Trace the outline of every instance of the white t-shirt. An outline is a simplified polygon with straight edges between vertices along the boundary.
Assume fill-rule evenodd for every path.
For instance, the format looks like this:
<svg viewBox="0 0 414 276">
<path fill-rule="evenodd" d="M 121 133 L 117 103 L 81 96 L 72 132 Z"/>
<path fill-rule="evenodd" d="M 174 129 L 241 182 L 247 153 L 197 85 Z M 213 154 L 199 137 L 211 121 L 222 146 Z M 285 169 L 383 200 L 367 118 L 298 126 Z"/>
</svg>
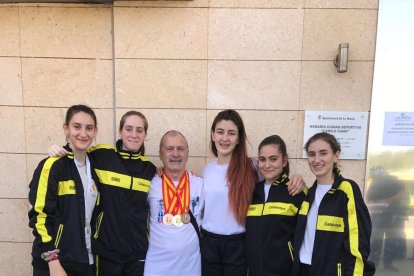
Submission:
<svg viewBox="0 0 414 276">
<path fill-rule="evenodd" d="M 272 184 L 265 183 L 264 187 L 265 201 L 266 203 L 269 194 L 270 188 Z"/>
<path fill-rule="evenodd" d="M 227 235 L 236 234 L 245 232 L 245 228 L 236 222 L 234 215 L 230 212 L 228 198 L 228 186 L 226 176 L 228 164 L 222 165 L 218 164 L 216 159 L 207 164 L 203 171 L 204 183 L 204 191 L 203 195 L 204 199 L 204 216 L 202 222 L 202 226 L 205 230 L 216 234 Z"/>
<path fill-rule="evenodd" d="M 94 262 L 93 256 L 91 248 L 91 226 L 90 224 L 94 207 L 97 199 L 98 194 L 96 184 L 92 178 L 91 169 L 90 163 L 88 157 L 86 156 L 85 164 L 81 165 L 75 160 L 74 160 L 78 170 L 82 183 L 84 191 L 85 211 L 85 238 L 86 246 L 88 253 L 89 260 L 89 264 L 93 264 Z"/>
<path fill-rule="evenodd" d="M 178 227 L 174 225 L 167 225 L 163 223 L 162 219 L 164 215 L 164 206 L 162 194 L 162 180 L 158 175 L 152 179 L 148 196 L 148 200 L 150 207 L 150 224 L 149 247 L 146 258 L 144 276 L 180 276 L 184 275 L 189 276 L 201 276 L 201 260 L 199 242 L 197 234 L 191 222 Z M 194 176 L 189 172 L 190 190 L 190 209 L 197 221 L 199 226 L 201 217 L 201 195 L 203 187 L 203 178 Z M 174 184 L 177 188 L 178 182 L 173 181 Z"/>
<path fill-rule="evenodd" d="M 317 184 L 315 195 L 315 198 L 310 208 L 309 212 L 307 216 L 307 223 L 305 231 L 304 238 L 299 253 L 299 258 L 301 263 L 311 265 L 312 261 L 312 257 L 315 238 L 316 230 L 316 226 L 318 214 L 318 211 L 321 201 L 327 192 L 331 189 L 332 185 L 325 185 Z"/>
</svg>

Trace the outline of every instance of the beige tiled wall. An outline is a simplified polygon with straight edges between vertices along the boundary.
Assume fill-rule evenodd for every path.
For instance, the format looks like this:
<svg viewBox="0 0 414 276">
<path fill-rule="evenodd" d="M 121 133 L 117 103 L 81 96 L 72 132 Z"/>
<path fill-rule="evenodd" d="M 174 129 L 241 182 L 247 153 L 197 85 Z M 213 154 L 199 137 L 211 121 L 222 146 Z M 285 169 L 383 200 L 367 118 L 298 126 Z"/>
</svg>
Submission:
<svg viewBox="0 0 414 276">
<path fill-rule="evenodd" d="M 112 91 L 113 84 L 112 79 L 112 60 L 91 59 L 37 58 L 22 58 L 22 84 L 24 88 L 24 102 L 26 106 L 46 106 L 50 107 L 61 106 L 69 106 L 75 102 L 80 102 L 91 103 L 94 107 L 111 108 L 113 104 Z"/>
<path fill-rule="evenodd" d="M 20 56 L 20 50 L 19 43 L 20 45 L 19 36 L 19 11 L 18 7 L 14 6 L 0 5 L 0 26 L 2 26 L 0 29 L 0 45 L 3 45 L 0 48 L 0 56 Z"/>
<path fill-rule="evenodd" d="M 31 264 L 31 259 L 30 255 L 31 251 L 31 243 L 3 242 L 1 242 L 1 246 L 2 250 L 0 250 L 0 261 L 2 269 L 0 275 L 5 276 L 11 275 L 16 276 L 25 276 L 32 275 Z"/>
<path fill-rule="evenodd" d="M 209 35 L 208 48 L 209 58 L 214 59 L 249 60 L 300 60 L 303 32 L 303 9 L 263 9 L 211 8 L 209 14 Z"/>
<path fill-rule="evenodd" d="M 304 6 L 305 0 L 293 0 L 291 1 L 277 0 L 224 0 L 210 0 L 210 7 L 241 8 L 299 8 Z"/>
<path fill-rule="evenodd" d="M 3 179 L 0 183 L 1 198 L 7 198 L 22 199 L 26 198 L 28 194 L 27 175 L 27 169 L 25 156 L 24 154 L 8 153 L 0 153 L 0 179 Z"/>
<path fill-rule="evenodd" d="M 1 127 L 0 138 L 0 152 L 5 153 L 26 153 L 25 140 L 25 129 L 24 108 L 21 106 L 0 106 L 0 123 Z"/>
<path fill-rule="evenodd" d="M 21 70 L 21 62 L 20 58 L 12 57 L 0 57 L 0 105 L 21 106 L 23 103 L 22 91 Z M 1 42 L 0 40 L 0 45 L 5 45 Z"/>
<path fill-rule="evenodd" d="M 300 61 L 209 61 L 208 98 L 207 107 L 213 109 L 219 109 L 234 108 L 235 105 L 240 109 L 287 110 L 297 110 L 299 106 L 299 96 L 300 82 L 296 81 L 300 78 L 301 65 Z"/>
<path fill-rule="evenodd" d="M 191 108 L 204 109 L 206 104 L 207 84 L 207 60 L 199 60 L 133 59 L 117 59 L 115 67 L 116 69 L 116 93 L 117 107 L 128 108 L 164 108 L 168 106 L 175 108 Z"/>
<path fill-rule="evenodd" d="M 114 13 L 115 58 L 142 58 L 165 59 L 207 59 L 207 46 L 208 10 L 203 8 L 135 8 L 115 7 Z"/>
<path fill-rule="evenodd" d="M 348 73 L 342 74 L 338 74 L 335 67 L 331 61 L 303 61 L 301 71 L 300 106 L 300 110 L 333 110 L 356 111 L 366 111 L 370 110 L 373 69 L 373 61 L 368 61 L 364 62 L 360 61 L 350 61 Z"/>
<path fill-rule="evenodd" d="M 19 8 L 20 51 L 22 56 L 33 57 L 54 57 L 98 59 L 104 58 L 109 59 L 112 57 L 111 21 L 111 8 L 76 7 L 54 6 L 32 7 L 22 7 Z"/>
<path fill-rule="evenodd" d="M 27 213 L 29 206 L 27 200 L 28 184 L 35 168 L 51 143 L 65 144 L 62 127 L 66 107 L 82 102 L 96 109 L 99 130 L 96 143 L 113 143 L 118 136 L 116 125 L 123 113 L 130 109 L 140 110 L 146 115 L 150 125 L 146 145 L 147 152 L 156 164 L 160 164 L 158 157 L 159 138 L 169 129 L 179 129 L 187 137 L 190 147 L 189 167 L 198 174 L 212 157 L 209 147 L 210 129 L 213 118 L 222 109 L 229 108 L 238 109 L 244 119 L 250 143 L 248 147 L 250 156 L 257 156 L 257 144 L 266 136 L 277 133 L 287 140 L 292 172 L 301 173 L 309 184 L 313 178 L 302 155 L 304 110 L 370 111 L 371 94 L 377 19 L 378 0 L 356 0 L 352 1 L 330 0 L 217 0 L 161 1 L 117 1 L 112 5 L 58 4 L 0 4 L 0 163 L 1 167 L 0 198 L 0 275 L 30 275 L 30 230 L 27 226 Z M 350 59 L 348 73 L 338 74 L 332 62 L 340 42 L 350 42 Z M 344 160 L 342 164 L 343 173 L 363 185 L 366 161 Z"/>
</svg>

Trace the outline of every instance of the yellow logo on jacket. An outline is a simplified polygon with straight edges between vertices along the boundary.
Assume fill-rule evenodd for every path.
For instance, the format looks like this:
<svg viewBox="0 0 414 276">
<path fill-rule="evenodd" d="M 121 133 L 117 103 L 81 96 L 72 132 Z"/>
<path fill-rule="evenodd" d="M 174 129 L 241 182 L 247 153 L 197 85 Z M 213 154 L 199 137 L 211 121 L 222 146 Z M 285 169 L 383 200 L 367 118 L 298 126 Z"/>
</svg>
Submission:
<svg viewBox="0 0 414 276">
<path fill-rule="evenodd" d="M 247 216 L 261 216 L 263 208 L 263 204 L 251 204 L 248 209 Z"/>
<path fill-rule="evenodd" d="M 251 204 L 248 209 L 247 216 L 252 216 L 271 215 L 275 215 L 294 216 L 298 213 L 298 208 L 294 206 L 294 205 L 290 203 L 276 202 L 267 202 L 269 203 L 261 204 Z"/>
<path fill-rule="evenodd" d="M 76 190 L 75 183 L 73 180 L 69 180 L 65 181 L 59 181 L 58 186 L 58 194 L 59 196 L 72 194 L 76 194 Z"/>
<path fill-rule="evenodd" d="M 264 208 L 263 215 L 278 215 L 291 216 L 295 216 L 298 212 L 298 208 L 292 204 L 291 203 L 277 202 L 270 202 L 266 203 Z"/>
<path fill-rule="evenodd" d="M 344 219 L 341 217 L 323 215 L 319 215 L 317 221 L 317 230 L 335 232 L 344 232 L 344 227 L 345 229 L 344 223 Z"/>
</svg>

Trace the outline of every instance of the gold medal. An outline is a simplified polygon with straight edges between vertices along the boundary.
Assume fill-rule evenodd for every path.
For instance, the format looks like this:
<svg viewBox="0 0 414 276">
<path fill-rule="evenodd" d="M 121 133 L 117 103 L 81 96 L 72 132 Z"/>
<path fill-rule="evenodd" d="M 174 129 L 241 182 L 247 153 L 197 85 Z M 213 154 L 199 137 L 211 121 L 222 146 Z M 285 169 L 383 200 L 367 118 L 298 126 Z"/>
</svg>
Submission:
<svg viewBox="0 0 414 276">
<path fill-rule="evenodd" d="M 189 213 L 187 212 L 183 212 L 181 215 L 181 219 L 182 223 L 187 224 L 190 222 L 191 218 Z"/>
<path fill-rule="evenodd" d="M 166 214 L 162 217 L 164 218 L 162 219 L 164 224 L 167 225 L 172 225 L 173 221 L 173 217 L 174 218 L 172 214 Z"/>
<path fill-rule="evenodd" d="M 184 224 L 183 223 L 181 220 L 181 215 L 175 215 L 172 220 L 172 224 L 178 227 L 180 227 Z"/>
</svg>

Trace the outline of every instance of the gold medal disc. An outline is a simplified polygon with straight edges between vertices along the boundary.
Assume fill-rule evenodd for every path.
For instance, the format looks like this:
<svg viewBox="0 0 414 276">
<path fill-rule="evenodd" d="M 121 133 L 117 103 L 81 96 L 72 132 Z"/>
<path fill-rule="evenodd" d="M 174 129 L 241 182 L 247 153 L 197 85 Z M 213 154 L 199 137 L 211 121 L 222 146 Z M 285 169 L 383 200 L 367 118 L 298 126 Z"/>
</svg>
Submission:
<svg viewBox="0 0 414 276">
<path fill-rule="evenodd" d="M 173 218 L 174 218 L 172 214 L 165 214 L 163 217 L 163 223 L 166 225 L 172 225 L 173 223 Z"/>
</svg>

